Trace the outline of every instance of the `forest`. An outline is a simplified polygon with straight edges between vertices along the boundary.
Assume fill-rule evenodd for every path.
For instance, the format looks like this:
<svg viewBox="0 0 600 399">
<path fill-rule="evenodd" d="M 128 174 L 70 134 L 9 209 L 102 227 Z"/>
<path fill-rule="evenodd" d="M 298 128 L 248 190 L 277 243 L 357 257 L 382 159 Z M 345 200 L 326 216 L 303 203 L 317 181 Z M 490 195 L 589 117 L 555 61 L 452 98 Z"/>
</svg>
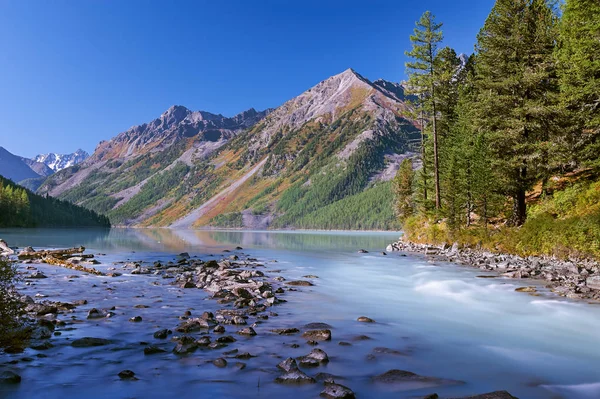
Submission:
<svg viewBox="0 0 600 399">
<path fill-rule="evenodd" d="M 422 129 L 421 168 L 416 170 L 409 159 L 404 161 L 393 182 L 396 214 L 402 222 L 408 239 L 420 242 L 457 242 L 525 255 L 544 254 L 563 256 L 600 256 L 600 186 L 598 182 L 600 163 L 600 3 L 596 0 L 497 0 L 477 37 L 473 56 L 460 58 L 452 48 L 443 46 L 442 25 L 431 12 L 423 13 L 411 37 L 412 47 L 407 53 L 408 88 L 412 98 L 413 118 Z"/>
<path fill-rule="evenodd" d="M 63 227 L 78 226 L 101 227 L 110 227 L 110 223 L 108 218 L 95 212 L 79 206 L 47 196 L 41 196 L 15 184 L 11 181 L 0 176 L 0 227 Z"/>
</svg>

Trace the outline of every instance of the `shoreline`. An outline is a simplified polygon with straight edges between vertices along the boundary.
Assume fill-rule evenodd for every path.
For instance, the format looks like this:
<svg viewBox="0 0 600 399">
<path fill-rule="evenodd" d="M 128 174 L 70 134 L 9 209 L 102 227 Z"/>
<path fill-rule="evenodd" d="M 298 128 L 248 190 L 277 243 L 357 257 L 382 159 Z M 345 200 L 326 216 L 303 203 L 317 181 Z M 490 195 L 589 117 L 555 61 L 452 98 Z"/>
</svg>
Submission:
<svg viewBox="0 0 600 399">
<path fill-rule="evenodd" d="M 443 261 L 454 263 L 488 272 L 494 272 L 503 277 L 518 279 L 528 279 L 541 280 L 547 282 L 546 288 L 557 295 L 571 299 L 600 302 L 600 263 L 592 260 L 571 260 L 565 261 L 550 257 L 530 256 L 526 258 L 517 255 L 505 254 L 498 254 L 483 250 L 461 247 L 456 243 L 451 246 L 445 243 L 439 246 L 428 244 L 419 244 L 401 239 L 387 246 L 386 251 L 391 252 L 404 252 L 423 255 Z M 516 291 L 532 293 L 536 292 L 535 287 L 521 287 Z"/>
</svg>

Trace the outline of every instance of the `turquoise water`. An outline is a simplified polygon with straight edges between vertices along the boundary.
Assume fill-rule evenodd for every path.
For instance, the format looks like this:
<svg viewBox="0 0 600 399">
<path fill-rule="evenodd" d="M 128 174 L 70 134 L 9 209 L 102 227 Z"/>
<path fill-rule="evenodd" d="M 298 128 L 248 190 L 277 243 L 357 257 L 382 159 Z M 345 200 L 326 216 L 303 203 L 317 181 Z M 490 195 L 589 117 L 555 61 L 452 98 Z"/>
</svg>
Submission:
<svg viewBox="0 0 600 399">
<path fill-rule="evenodd" d="M 496 278 L 477 278 L 481 271 L 445 263 L 432 263 L 422 256 L 380 255 L 383 249 L 400 233 L 199 231 L 158 229 L 66 230 L 33 230 L 0 230 L 0 236 L 12 246 L 59 247 L 83 245 L 102 262 L 98 269 L 111 267 L 113 262 L 131 260 L 170 260 L 183 250 L 204 259 L 240 245 L 246 253 L 264 262 L 268 270 L 279 269 L 285 279 L 296 279 L 309 274 L 317 275 L 316 285 L 284 296 L 289 301 L 275 308 L 279 316 L 258 327 L 259 337 L 239 340 L 233 347 L 259 356 L 247 361 L 247 368 L 240 371 L 230 367 L 221 370 L 206 362 L 220 356 L 213 352 L 199 352 L 181 359 L 172 354 L 144 356 L 139 341 L 153 342 L 152 333 L 160 328 L 175 328 L 178 316 L 191 307 L 195 313 L 219 308 L 202 290 L 181 290 L 156 277 L 124 275 L 114 279 L 84 275 L 68 283 L 71 270 L 41 265 L 37 267 L 51 277 L 22 288 L 30 296 L 41 292 L 53 300 L 89 299 L 90 305 L 78 308 L 72 316 L 83 321 L 88 308 L 117 306 L 116 318 L 90 323 L 75 324 L 76 329 L 51 340 L 56 347 L 43 352 L 48 358 L 38 358 L 32 349 L 21 355 L 1 355 L 0 364 L 27 356 L 33 360 L 9 366 L 24 377 L 19 387 L 0 387 L 0 396 L 23 398 L 103 397 L 276 397 L 280 395 L 318 397 L 322 383 L 299 388 L 276 385 L 273 381 L 279 374 L 274 367 L 283 357 L 304 355 L 311 350 L 300 337 L 281 337 L 266 333 L 270 328 L 299 327 L 310 322 L 325 322 L 333 326 L 333 340 L 318 346 L 329 354 L 330 363 L 309 373 L 326 372 L 346 378 L 339 381 L 353 389 L 358 397 L 409 398 L 436 392 L 445 398 L 504 389 L 521 398 L 600 398 L 600 306 L 561 299 L 548 293 L 537 283 Z M 403 369 L 424 375 L 464 381 L 462 385 L 411 390 L 386 389 L 372 383 L 370 377 L 392 369 Z M 97 336 L 118 340 L 117 348 L 76 349 L 68 345 L 70 339 L 82 336 Z M 124 368 L 134 370 L 140 381 L 123 382 L 115 375 Z M 519 286 L 537 284 L 542 296 L 533 296 L 513 291 Z M 402 354 L 372 354 L 375 347 L 388 347 Z M 356 323 L 356 317 L 365 315 L 378 321 L 374 324 Z M 129 316 L 143 315 L 144 323 L 128 323 Z M 352 341 L 355 336 L 363 334 L 373 338 L 367 341 Z M 339 341 L 352 342 L 352 346 L 338 346 Z M 146 304 L 148 309 L 133 308 L 137 304 Z M 290 348 L 291 343 L 302 344 L 300 348 Z M 369 254 L 356 253 L 363 247 Z"/>
</svg>

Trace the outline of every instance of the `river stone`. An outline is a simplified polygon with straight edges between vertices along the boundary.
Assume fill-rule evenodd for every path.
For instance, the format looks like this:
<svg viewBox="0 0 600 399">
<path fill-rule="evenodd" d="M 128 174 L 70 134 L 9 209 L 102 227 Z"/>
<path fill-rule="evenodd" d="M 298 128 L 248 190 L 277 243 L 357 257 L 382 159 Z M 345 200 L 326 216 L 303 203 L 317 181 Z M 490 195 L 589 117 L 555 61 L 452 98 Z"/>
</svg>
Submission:
<svg viewBox="0 0 600 399">
<path fill-rule="evenodd" d="M 124 370 L 120 372 L 119 371 L 118 375 L 121 379 L 126 380 L 137 380 L 137 379 L 134 372 L 130 370 Z"/>
<path fill-rule="evenodd" d="M 600 276 L 591 276 L 593 277 L 588 277 L 586 280 L 586 286 L 592 289 L 596 290 L 600 290 Z"/>
<path fill-rule="evenodd" d="M 72 340 L 71 346 L 76 347 L 84 348 L 87 347 L 91 347 L 102 346 L 110 344 L 111 342 L 110 340 L 101 338 L 85 337 L 83 338 L 77 339 L 73 341 Z"/>
<path fill-rule="evenodd" d="M 325 381 L 325 388 L 320 394 L 320 396 L 331 399 L 354 399 L 355 395 L 353 391 L 347 387 L 333 382 L 329 382 Z"/>
<path fill-rule="evenodd" d="M 323 350 L 316 348 L 311 351 L 308 355 L 299 357 L 297 360 L 299 361 L 301 366 L 308 367 L 316 367 L 320 365 L 329 361 L 328 355 Z"/>
<path fill-rule="evenodd" d="M 289 357 L 277 365 L 278 368 L 286 372 L 286 373 L 298 369 L 297 363 L 296 362 L 293 358 Z"/>
<path fill-rule="evenodd" d="M 304 324 L 304 328 L 309 329 L 329 329 L 333 328 L 332 326 L 326 323 L 320 322 L 315 322 L 313 323 L 309 323 L 305 325 Z"/>
<path fill-rule="evenodd" d="M 296 280 L 294 281 L 290 281 L 286 283 L 287 285 L 296 286 L 313 286 L 314 284 L 308 281 L 300 280 Z"/>
<path fill-rule="evenodd" d="M 11 371 L 5 371 L 1 373 L 0 374 L 0 384 L 17 384 L 21 382 L 21 376 Z"/>
<path fill-rule="evenodd" d="M 215 367 L 223 368 L 227 366 L 227 361 L 223 358 L 219 358 L 212 361 L 213 365 L 217 366 Z"/>
<path fill-rule="evenodd" d="M 239 335 L 252 336 L 253 336 L 257 335 L 256 331 L 251 327 L 247 327 L 242 329 L 237 332 Z"/>
<path fill-rule="evenodd" d="M 209 324 L 206 320 L 199 318 L 193 318 L 195 319 L 190 319 L 184 322 L 177 327 L 175 331 L 186 333 L 198 331 L 202 329 L 207 329 L 211 326 Z"/>
<path fill-rule="evenodd" d="M 172 333 L 172 331 L 167 329 L 163 329 L 154 333 L 154 338 L 159 339 L 166 339 L 170 333 L 171 335 Z"/>
<path fill-rule="evenodd" d="M 316 383 L 315 379 L 306 375 L 306 374 L 299 370 L 295 369 L 288 372 L 277 378 L 276 378 L 275 382 L 282 384 L 291 384 L 296 385 L 305 384 Z"/>
<path fill-rule="evenodd" d="M 393 369 L 372 378 L 373 382 L 388 384 L 403 384 L 412 383 L 421 388 L 438 386 L 463 384 L 464 382 L 453 380 L 443 379 L 435 377 L 423 376 L 404 370 Z"/>
<path fill-rule="evenodd" d="M 515 289 L 516 292 L 524 292 L 528 293 L 535 292 L 538 290 L 534 287 L 532 286 L 529 286 L 525 287 L 520 287 Z"/>
<path fill-rule="evenodd" d="M 29 278 L 34 279 L 46 279 L 47 277 L 46 275 L 39 271 L 36 271 L 30 275 Z"/>
<path fill-rule="evenodd" d="M 140 316 L 136 316 L 131 318 L 128 320 L 131 322 L 142 322 L 142 317 Z"/>
<path fill-rule="evenodd" d="M 219 343 L 232 343 L 236 341 L 236 340 L 234 337 L 230 336 L 223 336 L 218 338 L 217 338 L 216 342 Z"/>
<path fill-rule="evenodd" d="M 506 391 L 496 391 L 494 392 L 486 393 L 472 396 L 456 398 L 452 398 L 455 399 L 518 399 Z"/>
<path fill-rule="evenodd" d="M 358 317 L 357 321 L 360 322 L 370 323 L 374 323 L 375 322 L 374 320 L 370 318 L 365 316 L 360 316 L 362 317 Z"/>
<path fill-rule="evenodd" d="M 322 329 L 324 330 L 309 330 L 303 333 L 302 336 L 303 338 L 314 341 L 326 341 L 331 340 L 331 330 L 327 329 Z"/>
<path fill-rule="evenodd" d="M 296 328 L 287 328 L 283 329 L 275 329 L 269 330 L 279 335 L 290 335 L 295 334 L 300 332 L 300 330 Z"/>
<path fill-rule="evenodd" d="M 149 346 L 145 348 L 144 349 L 144 353 L 145 355 L 149 355 L 161 353 L 165 353 L 166 351 L 158 347 L 154 346 Z"/>
</svg>

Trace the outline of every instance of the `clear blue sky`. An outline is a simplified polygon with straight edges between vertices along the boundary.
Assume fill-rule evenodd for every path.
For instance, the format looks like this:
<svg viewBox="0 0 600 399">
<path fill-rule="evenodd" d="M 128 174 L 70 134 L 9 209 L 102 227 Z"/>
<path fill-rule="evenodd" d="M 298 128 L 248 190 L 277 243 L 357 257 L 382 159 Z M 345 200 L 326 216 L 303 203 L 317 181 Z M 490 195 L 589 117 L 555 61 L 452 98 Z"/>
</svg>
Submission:
<svg viewBox="0 0 600 399">
<path fill-rule="evenodd" d="M 382 78 L 398 82 L 404 78 L 405 50 L 410 48 L 409 38 L 415 22 L 424 11 L 431 10 L 444 25 L 445 43 L 460 52 L 471 53 L 476 35 L 493 5 L 494 0 L 385 0 L 356 1 L 346 0 L 259 0 L 179 1 L 123 0 L 0 0 L 0 145 L 19 155 L 32 156 L 44 152 L 71 152 L 79 148 L 92 152 L 99 141 L 109 139 L 133 125 L 150 121 L 174 104 L 231 116 L 251 107 L 258 109 L 278 106 L 322 80 L 351 67 L 369 79 Z"/>
</svg>

